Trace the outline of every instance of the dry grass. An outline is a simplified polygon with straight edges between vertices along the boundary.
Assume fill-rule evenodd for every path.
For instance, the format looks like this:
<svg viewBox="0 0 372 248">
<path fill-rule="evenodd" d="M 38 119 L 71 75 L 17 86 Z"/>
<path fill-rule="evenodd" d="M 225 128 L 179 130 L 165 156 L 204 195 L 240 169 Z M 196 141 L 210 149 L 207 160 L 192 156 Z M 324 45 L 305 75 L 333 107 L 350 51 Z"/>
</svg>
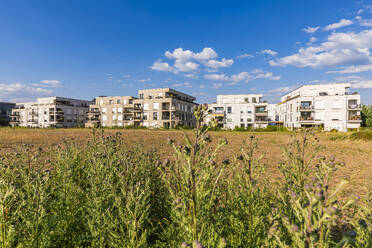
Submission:
<svg viewBox="0 0 372 248">
<path fill-rule="evenodd" d="M 337 161 L 346 163 L 346 166 L 338 170 L 335 175 L 336 181 L 339 177 L 347 175 L 351 177 L 351 182 L 346 190 L 343 194 L 353 194 L 364 195 L 366 183 L 372 179 L 372 142 L 368 141 L 345 139 L 329 139 L 332 134 L 322 133 L 317 134 L 323 148 L 322 153 L 327 156 L 334 155 Z M 88 140 L 91 134 L 91 130 L 87 129 L 22 129 L 0 128 L 0 154 L 10 152 L 22 144 L 33 144 L 37 147 L 47 147 L 60 142 L 65 138 L 72 138 L 84 142 Z M 142 130 L 105 130 L 104 132 L 108 134 L 117 132 L 121 132 L 122 136 L 129 145 L 141 143 L 148 148 L 157 148 L 164 157 L 169 155 L 173 152 L 167 144 L 167 138 L 172 138 L 181 143 L 184 134 L 190 133 L 190 131 Z M 275 168 L 276 164 L 283 159 L 281 149 L 292 140 L 290 133 L 254 133 L 255 136 L 259 138 L 259 151 L 266 154 L 264 163 L 272 174 L 273 179 L 277 174 Z M 220 155 L 223 157 L 231 157 L 238 152 L 243 140 L 248 139 L 252 133 L 248 132 L 211 132 L 211 136 L 214 141 L 220 138 L 227 138 L 229 143 Z"/>
</svg>

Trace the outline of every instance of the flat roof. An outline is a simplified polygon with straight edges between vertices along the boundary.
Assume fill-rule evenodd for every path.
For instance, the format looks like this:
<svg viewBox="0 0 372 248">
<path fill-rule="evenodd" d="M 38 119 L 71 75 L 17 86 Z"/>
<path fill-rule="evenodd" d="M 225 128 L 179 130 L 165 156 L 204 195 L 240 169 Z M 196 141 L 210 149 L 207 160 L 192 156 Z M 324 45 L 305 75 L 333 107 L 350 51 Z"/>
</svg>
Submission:
<svg viewBox="0 0 372 248">
<path fill-rule="evenodd" d="M 336 85 L 340 86 L 345 85 L 347 87 L 351 87 L 351 84 L 349 83 L 330 83 L 328 84 L 308 84 L 302 85 L 290 91 L 283 95 L 284 96 L 293 92 L 294 91 L 295 91 L 303 87 L 314 86 L 325 86 Z"/>
</svg>

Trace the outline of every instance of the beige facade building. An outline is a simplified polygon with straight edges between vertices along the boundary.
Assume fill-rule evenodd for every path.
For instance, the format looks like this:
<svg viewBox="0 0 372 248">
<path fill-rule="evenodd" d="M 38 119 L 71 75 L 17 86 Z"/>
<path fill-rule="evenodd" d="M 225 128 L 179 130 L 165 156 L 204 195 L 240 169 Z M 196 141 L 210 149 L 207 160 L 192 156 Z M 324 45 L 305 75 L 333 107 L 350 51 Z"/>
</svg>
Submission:
<svg viewBox="0 0 372 248">
<path fill-rule="evenodd" d="M 89 122 L 85 125 L 88 127 L 102 126 L 103 127 L 122 127 L 130 125 L 135 126 L 143 126 L 151 128 L 173 128 L 179 126 L 195 126 L 193 111 L 194 102 L 196 98 L 181 92 L 168 88 L 160 88 L 158 89 L 147 89 L 138 91 L 138 97 L 127 96 L 97 97 L 95 104 L 90 106 L 90 110 L 88 116 Z"/>
<path fill-rule="evenodd" d="M 11 126 L 34 127 L 39 127 L 43 128 L 50 127 L 77 127 L 84 126 L 87 119 L 87 114 L 91 101 L 82 100 L 60 97 L 47 97 L 45 98 L 38 98 L 36 102 L 16 103 L 15 107 L 13 108 L 10 116 L 11 120 L 10 122 Z"/>
</svg>

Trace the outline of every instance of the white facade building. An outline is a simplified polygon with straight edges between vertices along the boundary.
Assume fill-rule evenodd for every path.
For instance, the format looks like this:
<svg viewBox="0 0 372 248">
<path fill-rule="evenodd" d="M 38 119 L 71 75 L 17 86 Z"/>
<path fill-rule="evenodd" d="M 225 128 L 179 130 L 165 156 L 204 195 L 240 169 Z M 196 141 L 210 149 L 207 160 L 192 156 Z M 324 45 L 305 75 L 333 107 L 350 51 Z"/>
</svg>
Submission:
<svg viewBox="0 0 372 248">
<path fill-rule="evenodd" d="M 347 83 L 341 83 L 339 84 L 331 84 L 305 85 L 300 87 L 285 95 L 281 98 L 281 102 L 277 106 L 277 112 L 279 117 L 279 121 L 283 122 L 285 127 L 292 128 L 319 126 L 323 127 L 327 131 L 333 130 L 344 131 L 351 129 L 359 128 L 361 121 L 361 114 L 360 95 L 357 93 L 349 93 L 349 91 L 351 84 Z"/>
<path fill-rule="evenodd" d="M 212 118 L 217 120 L 219 127 L 227 129 L 234 129 L 235 127 L 248 128 L 265 128 L 274 116 L 269 116 L 268 110 L 268 106 L 270 106 L 266 101 L 262 101 L 263 94 L 243 94 L 239 95 L 217 95 L 217 102 L 209 105 L 209 110 L 211 110 L 211 114 L 206 118 L 206 122 L 209 122 Z"/>
<path fill-rule="evenodd" d="M 15 107 L 12 110 L 10 123 L 12 126 L 35 127 L 71 127 L 84 126 L 87 119 L 87 113 L 89 109 L 89 105 L 94 103 L 90 101 L 58 97 L 48 97 L 44 98 L 38 98 L 36 102 L 17 103 Z"/>
</svg>

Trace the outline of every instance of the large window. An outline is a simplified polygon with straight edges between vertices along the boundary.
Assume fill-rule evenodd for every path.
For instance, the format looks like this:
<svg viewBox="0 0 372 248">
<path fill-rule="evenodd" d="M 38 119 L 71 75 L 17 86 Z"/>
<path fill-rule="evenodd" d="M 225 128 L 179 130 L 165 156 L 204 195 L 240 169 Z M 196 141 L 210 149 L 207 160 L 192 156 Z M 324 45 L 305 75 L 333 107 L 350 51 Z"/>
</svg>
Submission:
<svg viewBox="0 0 372 248">
<path fill-rule="evenodd" d="M 153 112 L 153 120 L 158 120 L 158 112 Z"/>
<path fill-rule="evenodd" d="M 153 103 L 153 108 L 154 110 L 158 110 L 159 108 L 159 103 Z"/>
<path fill-rule="evenodd" d="M 232 113 L 232 108 L 233 107 L 229 106 L 227 108 L 227 113 Z"/>
<path fill-rule="evenodd" d="M 148 103 L 144 103 L 143 109 L 145 110 L 149 110 L 149 104 Z"/>
</svg>

